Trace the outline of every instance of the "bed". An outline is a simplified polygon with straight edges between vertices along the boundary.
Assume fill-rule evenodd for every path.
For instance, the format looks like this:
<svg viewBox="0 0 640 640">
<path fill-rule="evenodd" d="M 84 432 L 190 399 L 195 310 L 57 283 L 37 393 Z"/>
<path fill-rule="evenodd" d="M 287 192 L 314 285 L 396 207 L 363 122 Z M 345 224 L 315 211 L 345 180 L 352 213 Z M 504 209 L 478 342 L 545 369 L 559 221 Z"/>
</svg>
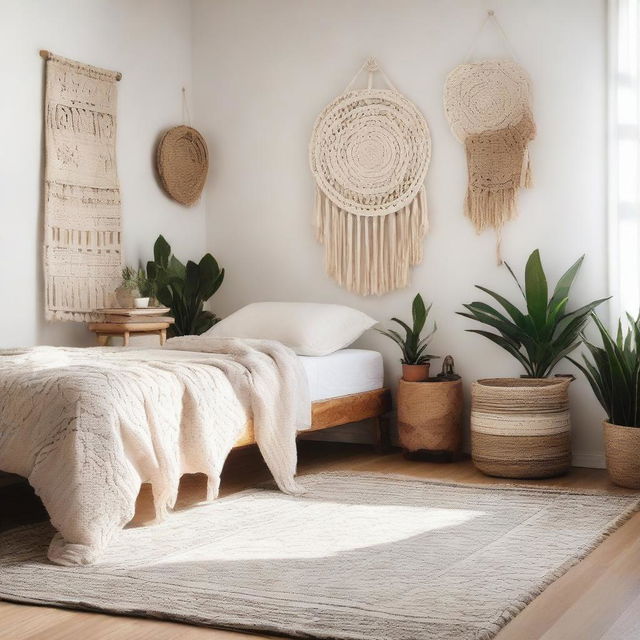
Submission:
<svg viewBox="0 0 640 640">
<path fill-rule="evenodd" d="M 368 350 L 347 348 L 339 350 L 327 356 L 298 356 L 302 363 L 309 383 L 310 396 L 312 403 L 312 419 L 309 431 L 321 430 L 356 422 L 373 419 L 375 445 L 377 450 L 384 451 L 389 447 L 389 434 L 386 414 L 391 410 L 391 395 L 389 389 L 384 388 L 383 360 L 379 352 Z M 255 444 L 253 424 L 250 420 L 235 446 L 240 447 Z"/>
<path fill-rule="evenodd" d="M 45 347 L 2 351 L 0 359 L 0 470 L 26 477 L 42 500 L 57 532 L 49 548 L 48 559 L 62 565 L 87 564 L 97 561 L 118 531 L 132 519 L 141 483 L 151 483 L 158 520 L 164 518 L 175 503 L 181 474 L 204 473 L 208 476 L 207 500 L 216 498 L 222 469 L 230 449 L 257 444 L 279 489 L 294 496 L 304 490 L 295 482 L 297 432 L 318 430 L 374 418 L 379 448 L 388 443 L 385 416 L 390 407 L 390 392 L 382 386 L 382 358 L 377 352 L 344 348 L 325 356 L 303 357 L 276 340 L 190 336 L 172 339 L 161 349 L 128 350 L 108 348 L 76 349 Z"/>
</svg>

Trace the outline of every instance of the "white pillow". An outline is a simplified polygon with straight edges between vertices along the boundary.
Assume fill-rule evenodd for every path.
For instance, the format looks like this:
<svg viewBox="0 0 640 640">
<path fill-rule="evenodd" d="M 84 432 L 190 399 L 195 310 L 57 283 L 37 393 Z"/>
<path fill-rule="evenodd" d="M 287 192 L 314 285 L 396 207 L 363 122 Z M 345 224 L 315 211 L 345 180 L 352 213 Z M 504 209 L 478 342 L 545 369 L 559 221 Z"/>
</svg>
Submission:
<svg viewBox="0 0 640 640">
<path fill-rule="evenodd" d="M 327 355 L 350 345 L 368 329 L 375 325 L 377 321 L 358 310 L 343 305 L 311 303 L 261 302 L 247 305 L 216 324 L 204 334 L 221 337 L 254 338 L 276 340 L 294 350 L 298 355 L 313 356 Z"/>
</svg>

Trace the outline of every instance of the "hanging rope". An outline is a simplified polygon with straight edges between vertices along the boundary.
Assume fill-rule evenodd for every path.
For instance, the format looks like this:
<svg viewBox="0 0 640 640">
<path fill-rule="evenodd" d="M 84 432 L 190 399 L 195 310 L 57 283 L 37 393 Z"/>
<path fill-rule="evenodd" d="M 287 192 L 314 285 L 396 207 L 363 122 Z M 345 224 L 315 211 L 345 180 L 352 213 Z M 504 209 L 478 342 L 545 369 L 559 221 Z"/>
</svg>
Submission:
<svg viewBox="0 0 640 640">
<path fill-rule="evenodd" d="M 187 99 L 186 94 L 186 88 L 182 86 L 182 120 L 187 126 L 191 127 L 191 118 Z"/>
<path fill-rule="evenodd" d="M 518 60 L 515 50 L 505 31 L 498 20 L 493 10 L 489 10 L 481 24 L 472 42 L 472 44 L 465 59 L 465 62 L 469 63 L 477 46 L 480 37 L 485 27 L 490 21 L 494 24 L 501 36 L 511 57 L 516 61 Z"/>
</svg>

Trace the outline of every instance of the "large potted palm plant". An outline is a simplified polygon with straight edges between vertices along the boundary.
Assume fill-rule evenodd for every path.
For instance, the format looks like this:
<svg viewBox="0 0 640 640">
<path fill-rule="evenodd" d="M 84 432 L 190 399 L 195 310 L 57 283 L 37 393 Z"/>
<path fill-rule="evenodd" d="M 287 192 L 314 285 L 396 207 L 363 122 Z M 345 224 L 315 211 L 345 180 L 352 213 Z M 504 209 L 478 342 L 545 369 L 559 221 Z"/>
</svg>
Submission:
<svg viewBox="0 0 640 640">
<path fill-rule="evenodd" d="M 620 322 L 614 339 L 596 315 L 592 314 L 593 319 L 599 331 L 603 346 L 599 347 L 589 342 L 585 338 L 584 343 L 590 353 L 591 359 L 583 354 L 584 364 L 571 360 L 585 375 L 607 416 L 603 424 L 607 466 L 611 480 L 617 485 L 640 490 L 640 316 L 635 320 L 628 315 L 628 327 L 624 332 Z"/>
<path fill-rule="evenodd" d="M 472 457 L 476 466 L 487 475 L 517 478 L 549 477 L 563 473 L 569 468 L 571 458 L 568 389 L 572 377 L 549 377 L 555 366 L 581 343 L 581 332 L 592 310 L 606 299 L 596 300 L 575 310 L 568 310 L 570 289 L 583 261 L 583 256 L 573 264 L 559 280 L 550 297 L 539 251 L 535 249 L 526 263 L 524 288 L 508 264 L 504 264 L 518 286 L 526 305 L 523 310 L 501 295 L 481 286 L 476 287 L 499 302 L 504 312 L 484 302 L 474 302 L 464 305 L 466 311 L 459 314 L 483 324 L 496 331 L 473 329 L 468 330 L 485 337 L 504 349 L 522 365 L 525 374 L 519 378 L 496 378 L 479 380 L 472 385 L 471 436 Z"/>
</svg>

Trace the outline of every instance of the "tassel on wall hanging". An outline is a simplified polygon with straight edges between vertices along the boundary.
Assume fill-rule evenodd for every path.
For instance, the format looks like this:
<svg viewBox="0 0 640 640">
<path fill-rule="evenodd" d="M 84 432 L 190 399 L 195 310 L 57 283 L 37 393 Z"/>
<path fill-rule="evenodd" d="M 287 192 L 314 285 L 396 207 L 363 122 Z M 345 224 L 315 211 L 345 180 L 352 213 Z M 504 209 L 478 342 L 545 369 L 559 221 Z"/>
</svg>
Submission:
<svg viewBox="0 0 640 640">
<path fill-rule="evenodd" d="M 468 187 L 465 200 L 465 213 L 472 221 L 478 233 L 488 228 L 496 229 L 498 263 L 502 262 L 500 242 L 502 225 L 516 216 L 518 192 L 520 188 L 533 186 L 528 147 L 536 132 L 532 114 L 530 82 L 526 71 L 513 59 L 463 63 L 450 72 L 445 83 L 444 104 L 446 115 L 455 136 L 465 146 L 468 170 Z M 478 36 L 488 21 L 493 20 L 509 46 L 509 42 L 493 11 L 489 11 L 479 31 Z"/>
<path fill-rule="evenodd" d="M 410 267 L 422 261 L 424 236 L 428 227 L 426 196 L 424 182 L 430 159 L 431 149 L 430 133 L 425 119 L 416 106 L 393 87 L 374 59 L 368 59 L 344 92 L 327 105 L 316 120 L 310 144 L 310 164 L 317 186 L 315 212 L 316 237 L 324 245 L 326 270 L 339 284 L 360 295 L 382 294 L 408 285 Z M 369 72 L 367 89 L 352 89 L 362 71 Z M 379 71 L 389 88 L 373 89 L 373 75 Z"/>
</svg>

